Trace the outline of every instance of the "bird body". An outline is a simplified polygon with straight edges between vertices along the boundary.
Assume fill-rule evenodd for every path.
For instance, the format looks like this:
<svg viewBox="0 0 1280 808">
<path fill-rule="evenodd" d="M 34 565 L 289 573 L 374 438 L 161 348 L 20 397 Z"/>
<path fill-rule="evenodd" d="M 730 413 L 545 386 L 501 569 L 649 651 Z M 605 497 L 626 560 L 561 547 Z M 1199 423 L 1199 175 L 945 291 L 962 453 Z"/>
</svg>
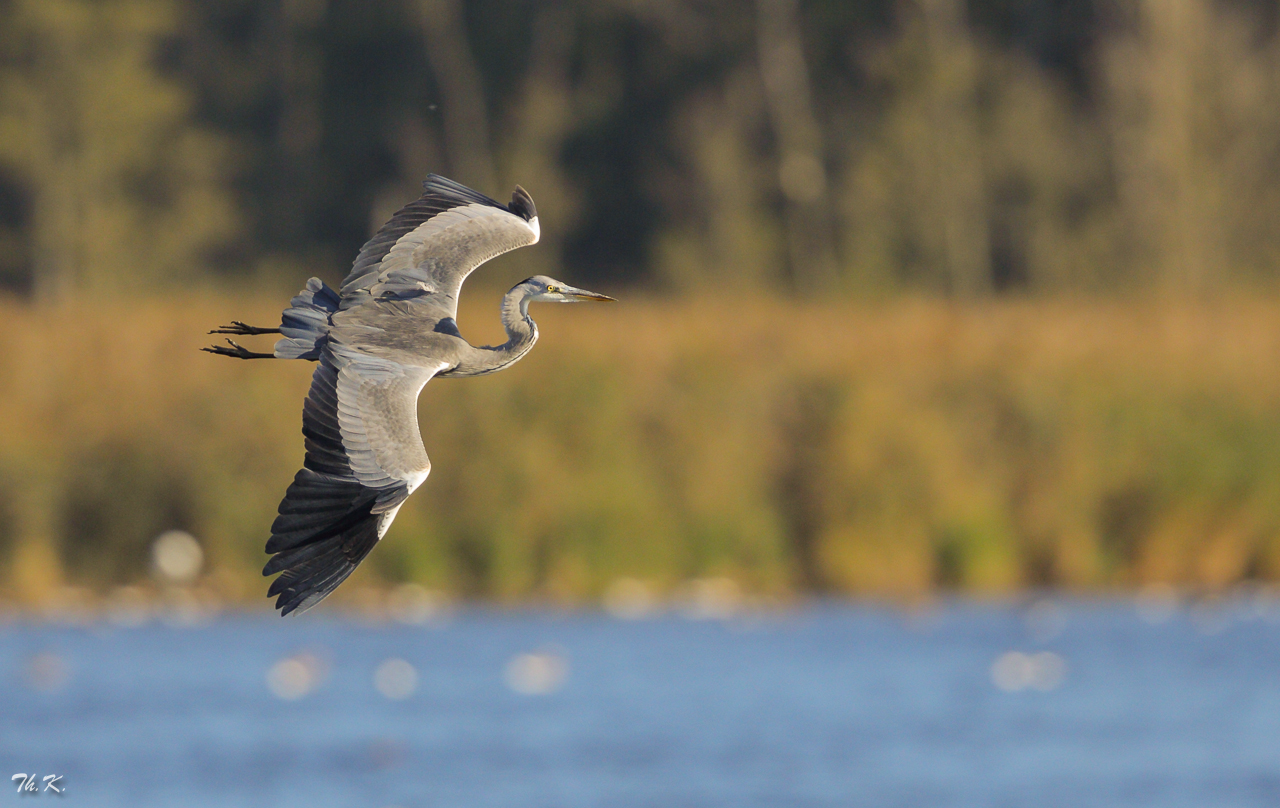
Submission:
<svg viewBox="0 0 1280 808">
<path fill-rule="evenodd" d="M 383 537 L 405 499 L 426 480 L 431 468 L 417 424 L 417 398 L 424 385 L 435 376 L 479 376 L 505 369 L 527 354 L 539 336 L 528 310 L 529 302 L 607 301 L 613 298 L 576 288 L 544 276 L 531 277 L 513 287 L 503 298 L 500 314 L 509 339 L 499 346 L 473 346 L 463 338 L 456 324 L 457 302 L 463 281 L 480 264 L 504 252 L 537 242 L 540 230 L 532 198 L 519 186 L 506 206 L 443 177 L 429 175 L 421 198 L 399 210 L 360 251 L 351 271 L 337 292 L 313 277 L 283 313 L 280 328 L 255 328 L 237 322 L 210 333 L 282 335 L 272 353 L 253 353 L 234 343 L 204 349 L 215 354 L 240 358 L 304 359 L 318 362 L 303 410 L 305 461 L 281 503 L 265 551 L 274 555 L 264 568 L 264 575 L 280 574 L 268 591 L 283 615 L 312 607 L 337 587 Z"/>
</svg>

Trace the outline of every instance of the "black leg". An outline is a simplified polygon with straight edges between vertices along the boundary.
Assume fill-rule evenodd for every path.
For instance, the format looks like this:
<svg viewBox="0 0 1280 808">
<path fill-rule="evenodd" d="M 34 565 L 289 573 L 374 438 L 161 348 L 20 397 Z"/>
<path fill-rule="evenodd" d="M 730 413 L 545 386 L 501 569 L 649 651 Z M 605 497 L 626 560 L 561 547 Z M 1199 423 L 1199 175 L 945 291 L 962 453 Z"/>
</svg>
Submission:
<svg viewBox="0 0 1280 808">
<path fill-rule="evenodd" d="M 213 334 L 257 335 L 264 334 L 280 333 L 280 328 L 266 328 L 250 326 L 240 321 L 233 321 L 231 325 L 221 327 L 208 333 Z"/>
<path fill-rule="evenodd" d="M 207 347 L 200 350 L 223 356 L 244 359 L 275 358 L 273 353 L 263 353 L 250 351 L 228 338 L 226 341 L 231 346 L 230 348 L 218 345 Z"/>
</svg>

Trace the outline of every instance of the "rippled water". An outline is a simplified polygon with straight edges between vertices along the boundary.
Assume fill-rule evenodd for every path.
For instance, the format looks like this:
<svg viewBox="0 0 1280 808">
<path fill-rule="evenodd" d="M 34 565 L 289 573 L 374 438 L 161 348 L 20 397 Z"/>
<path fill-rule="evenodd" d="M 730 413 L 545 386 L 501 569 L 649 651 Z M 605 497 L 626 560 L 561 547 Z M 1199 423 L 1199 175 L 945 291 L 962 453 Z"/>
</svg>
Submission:
<svg viewBox="0 0 1280 808">
<path fill-rule="evenodd" d="M 198 628 L 57 627 L 19 623 L 0 627 L 0 758 L 8 773 L 61 774 L 62 798 L 44 792 L 27 803 L 102 806 L 654 806 L 1239 806 L 1280 806 L 1280 620 L 1244 603 L 1145 623 L 1131 602 L 996 607 L 959 604 L 921 615 L 829 604 L 784 615 L 724 621 L 691 621 L 676 616 L 626 622 L 599 615 L 459 613 L 442 626 L 369 625 L 317 613 L 298 619 L 228 616 Z"/>
</svg>

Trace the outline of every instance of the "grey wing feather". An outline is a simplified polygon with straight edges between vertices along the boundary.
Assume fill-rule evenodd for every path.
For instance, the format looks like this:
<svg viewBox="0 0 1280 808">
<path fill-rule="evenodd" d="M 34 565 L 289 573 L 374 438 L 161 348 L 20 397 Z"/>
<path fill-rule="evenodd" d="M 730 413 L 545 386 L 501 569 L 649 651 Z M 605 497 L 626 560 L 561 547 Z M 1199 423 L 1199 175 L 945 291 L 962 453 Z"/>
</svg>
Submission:
<svg viewBox="0 0 1280 808">
<path fill-rule="evenodd" d="M 445 363 L 436 368 L 409 367 L 366 355 L 344 345 L 330 343 L 322 353 L 304 409 L 305 461 L 280 505 L 266 550 L 274 555 L 264 569 L 264 575 L 280 574 L 269 590 L 282 614 L 306 609 L 323 599 L 355 569 L 386 531 L 403 501 L 427 476 L 431 467 L 418 431 L 416 404 L 420 389 Z"/>
<path fill-rule="evenodd" d="M 432 296 L 448 316 L 455 316 L 458 292 L 467 275 L 485 261 L 516 248 L 536 243 L 539 233 L 536 210 L 529 195 L 518 187 L 509 207 L 446 178 L 431 174 L 424 183 L 424 195 L 398 211 L 362 249 L 341 288 L 341 308 L 348 309 L 374 299 L 408 299 Z"/>
</svg>

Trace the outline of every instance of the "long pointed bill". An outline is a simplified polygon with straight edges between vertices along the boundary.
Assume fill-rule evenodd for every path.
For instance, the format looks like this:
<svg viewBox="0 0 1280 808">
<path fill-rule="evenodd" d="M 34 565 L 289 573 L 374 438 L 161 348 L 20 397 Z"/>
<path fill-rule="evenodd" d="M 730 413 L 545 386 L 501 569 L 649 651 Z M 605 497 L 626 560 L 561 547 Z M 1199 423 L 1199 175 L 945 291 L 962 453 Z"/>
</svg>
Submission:
<svg viewBox="0 0 1280 808">
<path fill-rule="evenodd" d="M 580 289 L 565 289 L 561 292 L 573 302 L 597 301 L 602 302 L 617 302 L 616 299 L 609 296 Z"/>
</svg>

